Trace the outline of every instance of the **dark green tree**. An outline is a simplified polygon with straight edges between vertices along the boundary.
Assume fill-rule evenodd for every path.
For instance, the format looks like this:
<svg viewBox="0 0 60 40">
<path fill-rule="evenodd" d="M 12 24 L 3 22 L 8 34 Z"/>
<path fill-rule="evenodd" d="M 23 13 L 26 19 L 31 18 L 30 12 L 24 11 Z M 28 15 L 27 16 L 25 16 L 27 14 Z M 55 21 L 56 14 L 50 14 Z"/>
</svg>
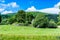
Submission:
<svg viewBox="0 0 60 40">
<path fill-rule="evenodd" d="M 21 10 L 19 11 L 18 11 L 15 17 L 17 20 L 17 22 L 21 23 L 25 23 L 26 19 L 26 15 L 25 11 Z"/>
<path fill-rule="evenodd" d="M 34 27 L 45 28 L 48 26 L 48 18 L 44 16 L 46 15 L 43 14 L 38 14 L 35 19 L 33 23 L 33 25 Z"/>
<path fill-rule="evenodd" d="M 31 12 L 27 12 L 26 15 L 26 21 L 28 21 L 28 24 L 32 24 L 31 23 L 33 19 L 34 18 L 32 13 Z"/>
<path fill-rule="evenodd" d="M 7 20 L 8 25 L 9 24 L 12 24 L 17 21 L 15 17 L 15 16 L 12 17 Z"/>
<path fill-rule="evenodd" d="M 0 24 L 2 20 L 1 17 L 1 12 L 0 14 Z"/>
<path fill-rule="evenodd" d="M 57 24 L 60 25 L 60 13 L 59 11 L 59 15 L 58 18 L 57 16 L 58 20 Z"/>
</svg>

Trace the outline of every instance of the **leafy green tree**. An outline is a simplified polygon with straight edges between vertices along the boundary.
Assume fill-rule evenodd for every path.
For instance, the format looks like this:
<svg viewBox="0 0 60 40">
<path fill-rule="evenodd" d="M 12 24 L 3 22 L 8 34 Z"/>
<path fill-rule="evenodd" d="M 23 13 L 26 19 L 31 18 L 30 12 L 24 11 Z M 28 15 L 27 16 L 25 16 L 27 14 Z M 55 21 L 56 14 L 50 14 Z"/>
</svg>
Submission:
<svg viewBox="0 0 60 40">
<path fill-rule="evenodd" d="M 12 24 L 17 21 L 15 17 L 15 16 L 12 17 L 7 20 L 8 25 L 9 24 Z"/>
<path fill-rule="evenodd" d="M 28 21 L 28 24 L 32 24 L 31 23 L 34 17 L 33 16 L 31 12 L 27 12 L 26 15 L 26 21 Z"/>
<path fill-rule="evenodd" d="M 58 18 L 57 16 L 58 20 L 57 24 L 60 25 L 60 13 L 59 11 L 59 15 Z M 59 8 L 60 10 L 60 5 Z"/>
<path fill-rule="evenodd" d="M 49 21 L 48 28 L 57 28 L 57 25 L 53 19 L 52 19 Z"/>
<path fill-rule="evenodd" d="M 1 17 L 1 12 L 0 14 L 0 24 L 2 20 Z"/>
<path fill-rule="evenodd" d="M 49 25 L 47 25 L 48 23 L 48 18 L 44 16 L 46 15 L 42 14 L 38 14 L 35 19 L 33 25 L 34 27 L 45 28 Z"/>
<path fill-rule="evenodd" d="M 58 20 L 57 24 L 60 25 L 60 13 L 59 11 L 59 15 L 58 18 L 57 16 Z"/>
<path fill-rule="evenodd" d="M 58 21 L 60 21 L 60 13 L 59 11 Z"/>
<path fill-rule="evenodd" d="M 21 23 L 25 23 L 26 19 L 26 15 L 25 11 L 21 10 L 19 11 L 18 11 L 15 17 L 17 20 L 17 22 Z"/>
</svg>

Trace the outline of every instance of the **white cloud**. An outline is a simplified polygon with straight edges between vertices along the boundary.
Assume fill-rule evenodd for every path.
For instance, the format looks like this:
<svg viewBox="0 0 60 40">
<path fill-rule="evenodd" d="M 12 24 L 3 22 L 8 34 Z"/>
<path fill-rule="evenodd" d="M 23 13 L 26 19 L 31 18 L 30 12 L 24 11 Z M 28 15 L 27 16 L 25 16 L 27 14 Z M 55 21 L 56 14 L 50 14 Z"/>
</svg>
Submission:
<svg viewBox="0 0 60 40">
<path fill-rule="evenodd" d="M 38 10 L 41 12 L 50 13 L 54 14 L 58 14 L 60 11 L 58 8 L 45 8 L 47 9 Z"/>
<path fill-rule="evenodd" d="M 43 9 L 37 10 L 33 5 L 32 7 L 27 9 L 26 11 L 36 11 L 48 13 L 54 14 L 58 14 L 60 12 L 59 5 L 60 7 L 60 2 L 58 2 L 58 3 L 53 6 L 55 7 Z"/>
<path fill-rule="evenodd" d="M 7 4 L 7 6 L 12 6 L 13 8 L 18 7 L 20 6 L 15 2 L 10 2 L 12 3 Z"/>
<path fill-rule="evenodd" d="M 3 11 L 2 14 L 4 14 L 13 13 L 13 11 Z"/>
<path fill-rule="evenodd" d="M 4 9 L 0 8 L 0 12 L 4 11 Z"/>
<path fill-rule="evenodd" d="M 29 8 L 25 11 L 36 11 L 36 9 L 33 5 L 32 7 Z"/>
<path fill-rule="evenodd" d="M 18 10 L 19 6 L 16 2 L 12 2 L 7 4 L 1 3 L 0 4 L 0 10 L 1 14 L 3 14 L 15 12 Z M 9 10 L 11 11 L 6 11 Z"/>
<path fill-rule="evenodd" d="M 0 5 L 4 7 L 11 7 L 16 8 L 14 7 L 19 7 L 19 6 L 16 2 L 12 2 L 7 4 L 3 4 L 1 3 Z"/>
<path fill-rule="evenodd" d="M 48 8 L 40 10 L 38 11 L 49 13 L 58 14 L 60 12 L 59 5 L 60 7 L 60 2 L 58 2 L 58 3 L 53 6 L 55 7 L 49 8 Z"/>
</svg>

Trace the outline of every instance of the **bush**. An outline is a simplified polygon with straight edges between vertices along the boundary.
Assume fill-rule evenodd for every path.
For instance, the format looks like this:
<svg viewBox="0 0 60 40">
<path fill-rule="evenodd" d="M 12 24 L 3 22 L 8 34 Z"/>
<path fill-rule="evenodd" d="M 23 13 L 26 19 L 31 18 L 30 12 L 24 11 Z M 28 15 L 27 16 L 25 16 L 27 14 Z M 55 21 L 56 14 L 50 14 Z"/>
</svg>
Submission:
<svg viewBox="0 0 60 40">
<path fill-rule="evenodd" d="M 48 28 L 57 28 L 57 24 L 52 20 L 51 19 L 48 25 Z"/>
<path fill-rule="evenodd" d="M 60 21 L 56 24 L 59 25 L 60 25 Z"/>
<path fill-rule="evenodd" d="M 8 20 L 7 19 L 3 19 L 5 20 L 2 20 L 1 25 L 7 25 L 8 24 Z"/>
<path fill-rule="evenodd" d="M 24 24 L 24 26 L 28 26 L 29 24 L 29 22 L 27 20 Z"/>
</svg>

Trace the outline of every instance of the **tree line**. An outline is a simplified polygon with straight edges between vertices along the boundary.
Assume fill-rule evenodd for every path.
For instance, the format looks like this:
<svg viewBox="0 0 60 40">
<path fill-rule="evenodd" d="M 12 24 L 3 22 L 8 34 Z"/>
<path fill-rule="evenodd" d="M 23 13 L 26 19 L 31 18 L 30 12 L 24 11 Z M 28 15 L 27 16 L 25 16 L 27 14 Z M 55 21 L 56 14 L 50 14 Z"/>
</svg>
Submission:
<svg viewBox="0 0 60 40">
<path fill-rule="evenodd" d="M 56 15 L 54 14 L 49 15 L 51 14 L 45 14 L 41 12 L 25 12 L 24 10 L 20 10 L 16 13 L 15 14 L 15 15 L 8 17 L 8 16 L 4 19 L 3 20 L 1 14 L 0 17 L 0 24 L 3 25 L 9 25 L 7 24 L 12 25 L 13 24 L 20 25 L 27 26 L 31 24 L 32 26 L 40 28 L 57 28 L 57 25 L 60 25 L 60 14 L 56 16 Z M 54 15 L 55 15 L 55 16 L 51 16 Z M 55 20 L 54 21 L 54 19 L 55 19 Z"/>
</svg>

